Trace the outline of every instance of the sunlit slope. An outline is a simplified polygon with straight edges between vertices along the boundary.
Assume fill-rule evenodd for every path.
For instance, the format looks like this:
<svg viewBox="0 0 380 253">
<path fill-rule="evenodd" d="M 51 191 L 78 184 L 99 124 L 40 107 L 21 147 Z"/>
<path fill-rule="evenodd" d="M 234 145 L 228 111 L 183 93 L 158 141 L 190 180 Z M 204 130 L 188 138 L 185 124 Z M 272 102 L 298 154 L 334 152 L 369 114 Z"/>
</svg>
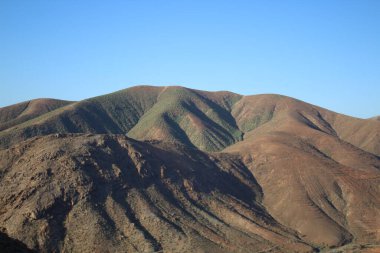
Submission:
<svg viewBox="0 0 380 253">
<path fill-rule="evenodd" d="M 105 246 L 116 251 L 124 249 L 128 252 L 148 251 L 189 252 L 194 248 L 208 252 L 253 252 L 262 251 L 285 252 L 340 249 L 374 247 L 380 243 L 380 149 L 380 121 L 369 119 L 359 119 L 340 114 L 288 97 L 274 94 L 243 96 L 229 92 L 208 92 L 178 87 L 162 87 L 138 86 L 102 96 L 68 104 L 50 110 L 29 108 L 24 104 L 15 105 L 12 110 L 2 108 L 2 122 L 10 122 L 21 115 L 36 115 L 0 131 L 0 184 L 3 191 L 0 197 L 0 228 L 13 238 L 19 239 L 33 249 L 77 251 Z"/>
<path fill-rule="evenodd" d="M 271 214 L 280 222 L 304 235 L 306 241 L 317 244 L 338 245 L 353 241 L 358 242 L 375 242 L 380 240 L 379 228 L 380 224 L 379 216 L 380 212 L 380 158 L 341 139 L 340 135 L 342 129 L 335 127 L 337 123 L 328 118 L 333 116 L 348 120 L 347 128 L 352 127 L 352 123 L 367 123 L 367 121 L 355 119 L 327 111 L 290 98 L 283 97 L 271 106 L 271 120 L 245 134 L 244 140 L 227 148 L 223 151 L 241 154 L 245 163 L 262 187 L 264 198 L 263 203 Z M 379 133 L 374 125 L 373 132 Z M 353 136 L 358 132 L 352 131 Z"/>
<path fill-rule="evenodd" d="M 284 96 L 278 95 L 255 95 L 253 96 L 245 96 L 236 103 L 232 109 L 232 115 L 235 119 L 239 128 L 245 133 L 245 138 L 251 135 L 253 129 L 256 134 L 274 131 L 281 131 L 284 127 L 297 135 L 297 127 L 292 126 L 302 125 L 307 129 L 312 129 L 340 139 L 366 151 L 380 156 L 380 122 L 373 120 L 360 119 L 336 113 L 320 107 L 309 104 L 299 100 Z"/>
<path fill-rule="evenodd" d="M 292 118 L 306 126 L 329 134 L 376 155 L 380 155 L 380 122 L 375 120 L 364 120 L 343 115 L 291 98 L 279 95 L 263 95 L 243 96 L 229 92 L 207 92 L 174 86 L 170 87 L 137 86 L 109 94 L 69 104 L 61 102 L 50 110 L 46 107 L 36 106 L 29 110 L 25 110 L 26 104 L 13 105 L 11 112 L 6 108 L 0 108 L 1 125 L 8 124 L 0 133 L 0 146 L 5 147 L 34 136 L 55 133 L 103 133 L 126 134 L 131 137 L 141 140 L 147 140 L 151 139 L 173 141 L 198 148 L 207 151 L 219 151 L 246 138 L 252 131 L 263 125 L 281 119 L 285 122 Z M 276 124 L 271 124 L 271 128 L 277 128 Z M 25 118 L 21 114 L 32 115 Z"/>
<path fill-rule="evenodd" d="M 213 93 L 202 92 L 181 87 L 167 87 L 160 95 L 156 103 L 140 120 L 128 134 L 128 136 L 138 139 L 154 139 L 170 141 L 176 141 L 184 144 L 191 145 L 203 150 L 214 151 L 220 150 L 242 139 L 242 133 L 237 126 L 235 120 L 230 113 L 231 108 L 236 101 L 240 99 L 239 95 L 227 92 Z"/>
<path fill-rule="evenodd" d="M 181 87 L 156 87 L 142 86 L 128 89 L 102 96 L 74 103 L 55 111 L 23 123 L 0 133 L 3 147 L 33 136 L 54 133 L 122 133 L 127 134 L 138 139 L 159 139 L 174 140 L 181 143 L 195 146 L 203 150 L 219 150 L 242 139 L 242 135 L 229 111 L 233 105 L 242 96 L 227 92 L 212 93 L 193 90 Z"/>
</svg>

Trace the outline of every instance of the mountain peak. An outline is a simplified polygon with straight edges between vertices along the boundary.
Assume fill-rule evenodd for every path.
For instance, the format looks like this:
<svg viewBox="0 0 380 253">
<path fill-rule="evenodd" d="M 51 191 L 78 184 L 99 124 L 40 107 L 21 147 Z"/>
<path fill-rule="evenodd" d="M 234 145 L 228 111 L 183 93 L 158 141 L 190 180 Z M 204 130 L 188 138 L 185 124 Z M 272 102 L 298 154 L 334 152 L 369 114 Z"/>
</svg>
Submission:
<svg viewBox="0 0 380 253">
<path fill-rule="evenodd" d="M 376 249 L 380 238 L 378 214 L 380 209 L 379 195 L 380 173 L 380 121 L 349 117 L 293 98 L 274 94 L 244 96 L 227 91 L 211 92 L 176 86 L 136 86 L 105 95 L 74 102 L 46 99 L 29 101 L 0 109 L 0 229 L 10 237 L 22 242 L 27 248 L 43 252 L 108 252 L 264 252 L 268 251 L 289 252 L 316 252 L 333 248 L 337 250 Z"/>
</svg>

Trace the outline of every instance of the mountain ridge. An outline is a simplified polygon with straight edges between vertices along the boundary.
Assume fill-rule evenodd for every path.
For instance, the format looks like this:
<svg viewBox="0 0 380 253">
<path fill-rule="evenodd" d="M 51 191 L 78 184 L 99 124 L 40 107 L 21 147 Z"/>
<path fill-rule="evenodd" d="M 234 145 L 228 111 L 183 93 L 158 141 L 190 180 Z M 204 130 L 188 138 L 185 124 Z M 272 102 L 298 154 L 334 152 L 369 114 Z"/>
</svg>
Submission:
<svg viewBox="0 0 380 253">
<path fill-rule="evenodd" d="M 176 86 L 155 87 L 151 86 L 136 86 L 105 95 L 87 99 L 69 104 L 43 114 L 26 122 L 11 127 L 19 136 L 7 136 L 7 129 L 0 131 L 3 147 L 12 143 L 9 139 L 20 140 L 40 134 L 59 132 L 68 133 L 85 132 L 100 133 L 124 133 L 138 139 L 148 139 L 167 138 L 192 144 L 203 150 L 218 151 L 240 140 L 243 135 L 271 119 L 275 106 L 281 107 L 283 111 L 287 111 L 287 106 L 293 106 L 292 110 L 306 110 L 313 113 L 311 120 L 318 121 L 336 128 L 343 139 L 354 145 L 377 155 L 380 155 L 379 137 L 372 129 L 378 130 L 380 124 L 340 114 L 282 95 L 268 94 L 245 96 L 225 91 L 217 92 L 207 92 Z M 239 105 L 241 109 L 248 106 L 252 106 L 256 109 L 250 111 L 249 121 L 245 119 L 244 112 L 239 112 Z M 351 134 L 351 130 L 345 132 L 344 128 L 348 120 L 351 124 L 350 128 L 355 128 L 357 133 Z M 39 123 L 50 119 L 54 123 L 49 127 L 49 122 L 41 127 Z M 309 119 L 304 118 L 305 124 L 312 124 Z M 186 130 L 189 125 L 197 126 L 190 129 Z M 369 134 L 372 138 L 368 138 L 367 133 L 372 130 Z M 133 97 L 139 97 L 138 102 Z M 371 139 L 376 139 L 375 144 Z M 165 132 L 161 133 L 163 128 Z"/>
<path fill-rule="evenodd" d="M 375 250 L 380 248 L 380 166 L 380 122 L 349 117 L 293 98 L 274 94 L 244 96 L 230 92 L 208 92 L 179 87 L 160 87 L 145 86 L 131 88 L 77 102 L 48 101 L 55 107 L 37 106 L 30 119 L 20 121 L 0 132 L 0 186 L 3 190 L 0 194 L 0 230 L 23 243 L 30 249 L 42 252 L 155 252 L 159 251 L 178 252 L 341 252 L 347 249 Z M 1 118 L 6 124 L 21 115 L 28 104 L 7 107 Z"/>
</svg>

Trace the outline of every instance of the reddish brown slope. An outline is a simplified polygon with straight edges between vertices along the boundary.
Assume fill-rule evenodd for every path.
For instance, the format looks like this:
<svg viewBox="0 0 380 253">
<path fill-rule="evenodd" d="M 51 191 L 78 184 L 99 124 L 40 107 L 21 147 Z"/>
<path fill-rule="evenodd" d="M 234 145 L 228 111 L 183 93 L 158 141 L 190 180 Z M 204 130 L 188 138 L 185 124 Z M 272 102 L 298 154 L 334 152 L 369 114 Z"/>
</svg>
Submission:
<svg viewBox="0 0 380 253">
<path fill-rule="evenodd" d="M 380 157 L 380 121 L 356 118 L 340 114 L 325 110 L 320 110 L 323 117 L 328 121 L 338 134 L 339 138 L 352 144 L 364 150 L 372 153 Z"/>
<path fill-rule="evenodd" d="M 373 120 L 362 120 L 342 115 L 305 103 L 301 101 L 278 95 L 269 95 L 243 96 L 229 92 L 208 92 L 179 87 L 164 87 L 138 86 L 75 103 L 50 113 L 49 106 L 38 106 L 40 102 L 36 105 L 25 108 L 26 104 L 13 105 L 10 110 L 4 108 L 0 109 L 0 118 L 4 124 L 0 130 L 0 147 L 5 147 L 34 136 L 55 133 L 128 133 L 131 137 L 142 140 L 151 139 L 172 140 L 208 151 L 217 151 L 241 140 L 243 135 L 272 119 L 275 113 L 286 110 L 296 113 L 303 117 L 302 121 L 312 127 L 321 127 L 321 129 L 373 154 L 380 155 L 380 122 Z"/>
<path fill-rule="evenodd" d="M 261 204 L 261 189 L 247 169 L 236 156 L 221 154 L 210 155 L 184 146 L 161 143 L 155 145 L 135 141 L 120 135 L 79 135 L 57 136 L 51 135 L 44 137 L 32 139 L 6 150 L 0 151 L 0 197 L 0 225 L 9 235 L 22 241 L 31 248 L 44 252 L 68 251 L 73 252 L 151 252 L 163 250 L 165 252 L 258 252 L 270 249 L 275 252 L 312 251 L 311 247 L 301 241 L 293 231 L 279 224 L 269 215 Z"/>
<path fill-rule="evenodd" d="M 208 252 L 252 252 L 271 249 L 278 252 L 311 249 L 308 244 L 320 249 L 345 245 L 340 249 L 360 247 L 355 244 L 375 245 L 380 242 L 379 228 L 380 206 L 379 144 L 380 122 L 373 120 L 362 120 L 342 115 L 288 97 L 277 95 L 242 96 L 227 92 L 205 92 L 179 87 L 152 87 L 142 86 L 71 104 L 0 132 L 0 147 L 13 146 L 0 152 L 0 187 L 7 190 L 0 193 L 0 226 L 7 228 L 9 234 L 27 243 L 30 247 L 45 250 L 89 251 L 108 248 L 117 251 L 124 249 L 129 252 L 162 250 L 172 252 L 191 252 L 198 249 Z M 172 142 L 152 144 L 134 141 L 123 136 L 103 135 L 68 135 L 63 138 L 52 136 L 42 137 L 11 146 L 33 136 L 59 132 L 108 133 L 122 133 L 141 140 L 158 139 Z M 216 155 L 197 150 L 220 150 L 229 147 Z"/>
<path fill-rule="evenodd" d="M 273 119 L 275 121 L 282 120 L 282 124 L 289 124 L 292 119 L 302 123 L 307 127 L 319 130 L 333 136 L 336 136 L 345 141 L 368 152 L 380 156 L 380 122 L 376 121 L 356 118 L 336 113 L 289 97 L 278 95 L 271 95 L 261 95 L 245 96 L 234 105 L 232 109 L 232 114 L 236 121 L 240 129 L 246 133 Z M 267 131 L 272 130 L 278 127 L 277 125 L 268 125 L 265 129 L 259 131 Z M 272 126 L 272 129 L 267 128 Z"/>
<path fill-rule="evenodd" d="M 268 210 L 278 221 L 302 234 L 306 241 L 320 245 L 340 245 L 350 241 L 375 243 L 380 240 L 380 215 L 380 202 L 379 198 L 380 188 L 380 159 L 340 139 L 341 129 L 335 124 L 331 124 L 323 117 L 328 117 L 330 112 L 287 97 L 276 97 L 261 96 L 257 97 L 247 97 L 238 102 L 233 111 L 240 126 L 244 127 L 245 122 L 256 122 L 257 115 L 271 115 L 258 122 L 265 123 L 245 134 L 245 140 L 227 148 L 224 152 L 237 152 L 244 156 L 245 162 L 263 189 L 264 204 Z M 238 103 L 245 103 L 241 110 Z M 338 116 L 349 121 L 350 117 Z M 347 126 L 351 123 L 361 122 L 353 119 Z"/>
</svg>

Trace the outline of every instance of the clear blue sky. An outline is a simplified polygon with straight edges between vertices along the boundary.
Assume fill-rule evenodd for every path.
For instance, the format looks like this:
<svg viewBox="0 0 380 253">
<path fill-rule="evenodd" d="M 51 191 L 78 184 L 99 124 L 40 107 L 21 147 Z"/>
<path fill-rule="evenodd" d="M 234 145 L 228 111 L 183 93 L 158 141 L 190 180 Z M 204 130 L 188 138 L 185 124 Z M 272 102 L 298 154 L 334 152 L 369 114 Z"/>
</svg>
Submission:
<svg viewBox="0 0 380 253">
<path fill-rule="evenodd" d="M 47 97 L 76 100 L 103 94 L 139 84 L 164 85 L 177 85 L 206 90 L 228 90 L 243 94 L 276 93 L 287 95 L 343 113 L 364 118 L 380 114 L 380 0 L 264 0 L 260 1 L 218 0 L 164 0 L 82 1 L 66 0 L 0 0 L 0 106 L 40 97 Z"/>
</svg>

